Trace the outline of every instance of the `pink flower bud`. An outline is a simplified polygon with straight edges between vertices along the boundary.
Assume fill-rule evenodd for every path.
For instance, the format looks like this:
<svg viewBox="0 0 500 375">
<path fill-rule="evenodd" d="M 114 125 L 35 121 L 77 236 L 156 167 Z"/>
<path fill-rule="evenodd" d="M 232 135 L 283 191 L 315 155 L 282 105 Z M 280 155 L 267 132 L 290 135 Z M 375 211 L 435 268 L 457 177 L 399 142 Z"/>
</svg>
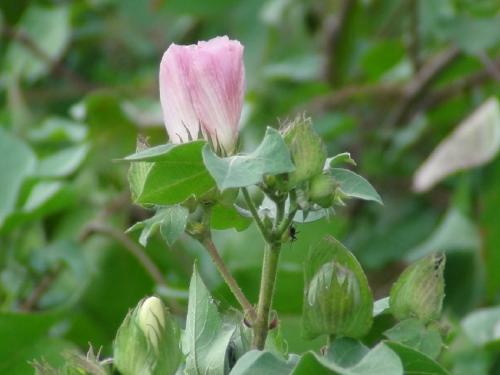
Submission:
<svg viewBox="0 0 500 375">
<path fill-rule="evenodd" d="M 182 143 L 193 139 L 197 139 L 200 134 L 216 147 L 220 147 L 227 153 L 233 153 L 238 135 L 238 125 L 242 108 L 244 89 L 243 47 L 239 41 L 231 40 L 226 36 L 214 38 L 208 41 L 201 41 L 196 45 L 183 46 L 171 44 L 164 54 L 160 65 L 159 80 L 161 102 L 165 124 L 171 143 Z"/>
</svg>

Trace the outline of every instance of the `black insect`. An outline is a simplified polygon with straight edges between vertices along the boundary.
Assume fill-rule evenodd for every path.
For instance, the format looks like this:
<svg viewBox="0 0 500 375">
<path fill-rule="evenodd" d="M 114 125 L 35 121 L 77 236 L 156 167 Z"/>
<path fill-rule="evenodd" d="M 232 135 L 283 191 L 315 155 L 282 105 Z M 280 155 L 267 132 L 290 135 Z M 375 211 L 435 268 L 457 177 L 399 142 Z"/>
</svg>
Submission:
<svg viewBox="0 0 500 375">
<path fill-rule="evenodd" d="M 291 238 L 291 242 L 293 242 L 297 240 L 297 234 L 299 233 L 293 225 L 290 225 L 289 230 L 289 237 Z"/>
</svg>

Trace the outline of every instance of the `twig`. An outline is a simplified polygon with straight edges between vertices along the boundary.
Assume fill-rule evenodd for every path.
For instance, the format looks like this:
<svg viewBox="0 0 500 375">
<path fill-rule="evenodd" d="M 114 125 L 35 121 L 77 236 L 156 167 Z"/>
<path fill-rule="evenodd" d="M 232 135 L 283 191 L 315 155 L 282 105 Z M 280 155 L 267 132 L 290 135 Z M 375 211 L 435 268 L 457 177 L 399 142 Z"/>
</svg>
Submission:
<svg viewBox="0 0 500 375">
<path fill-rule="evenodd" d="M 254 219 L 261 234 L 265 240 L 269 240 L 269 234 L 262 221 L 260 218 L 256 208 L 251 198 L 247 188 L 243 187 L 241 190 L 246 203 L 247 203 L 248 208 Z"/>
<path fill-rule="evenodd" d="M 142 266 L 155 282 L 157 284 L 162 287 L 169 288 L 160 270 L 144 251 L 143 248 L 130 239 L 125 233 L 115 228 L 99 222 L 92 222 L 86 226 L 81 238 L 83 240 L 93 233 L 102 234 L 107 236 L 113 239 L 119 243 L 132 255 L 137 259 Z M 167 303 L 173 312 L 178 312 L 183 311 L 183 307 L 174 300 L 168 300 Z"/>
<path fill-rule="evenodd" d="M 418 0 L 410 0 L 409 7 L 410 5 L 410 13 L 409 11 L 410 19 L 410 38 L 408 47 L 410 58 L 412 62 L 415 71 L 419 71 L 421 67 L 420 52 L 420 44 L 419 21 L 419 5 Z"/>
<path fill-rule="evenodd" d="M 216 266 L 219 272 L 223 278 L 233 294 L 238 301 L 241 306 L 250 319 L 251 325 L 255 320 L 257 315 L 255 310 L 252 304 L 248 300 L 244 294 L 236 281 L 226 266 L 220 255 L 217 250 L 215 245 L 210 237 L 207 236 L 200 242 L 204 245 Z"/>
<path fill-rule="evenodd" d="M 480 60 L 485 68 L 485 71 L 488 72 L 490 76 L 498 82 L 500 82 L 500 68 L 499 68 L 497 63 L 490 58 L 485 52 L 481 52 L 478 56 Z"/>
<path fill-rule="evenodd" d="M 59 263 L 54 270 L 44 275 L 39 283 L 32 292 L 30 296 L 20 305 L 20 310 L 26 312 L 32 311 L 38 303 L 42 296 L 46 293 L 62 272 L 64 268 L 62 264 L 63 263 Z"/>
<path fill-rule="evenodd" d="M 38 58 L 45 62 L 54 72 L 56 74 L 69 80 L 70 81 L 81 90 L 86 91 L 93 89 L 95 86 L 87 82 L 72 70 L 68 68 L 59 61 L 56 61 L 37 45 L 27 33 L 22 30 L 16 30 L 7 25 L 3 25 L 0 29 L 2 34 L 13 40 L 17 41 L 33 53 Z"/>
<path fill-rule="evenodd" d="M 387 124 L 387 128 L 392 128 L 404 121 L 414 106 L 426 93 L 430 87 L 444 70 L 446 68 L 455 61 L 455 60 L 460 54 L 459 48 L 454 47 L 450 47 L 430 61 L 422 66 L 416 77 L 406 86 L 403 98 L 388 119 Z"/>
<path fill-rule="evenodd" d="M 325 78 L 331 85 L 335 85 L 338 80 L 339 66 L 338 61 L 340 48 L 342 43 L 340 43 L 349 22 L 351 13 L 355 6 L 357 0 L 342 0 L 338 14 L 326 17 L 325 22 L 325 52 L 326 56 L 325 73 Z"/>
</svg>

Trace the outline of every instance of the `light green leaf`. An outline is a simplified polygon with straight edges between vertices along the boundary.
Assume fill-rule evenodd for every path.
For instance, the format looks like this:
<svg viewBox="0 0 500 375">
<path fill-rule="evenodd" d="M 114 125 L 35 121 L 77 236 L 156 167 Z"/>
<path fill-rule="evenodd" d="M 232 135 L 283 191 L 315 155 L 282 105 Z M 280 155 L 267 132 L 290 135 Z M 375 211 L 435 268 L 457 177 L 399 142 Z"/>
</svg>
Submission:
<svg viewBox="0 0 500 375">
<path fill-rule="evenodd" d="M 327 168 L 334 167 L 337 165 L 346 163 L 355 166 L 357 165 L 355 161 L 351 158 L 351 156 L 349 152 L 344 152 L 336 155 L 327 159 L 325 163 L 327 167 Z"/>
<path fill-rule="evenodd" d="M 36 160 L 34 155 L 30 148 L 21 141 L 0 127 L 0 150 L 2 150 L 2 156 L 0 159 L 0 174 L 2 182 L 0 184 L 0 228 L 5 218 L 14 208 L 19 194 L 19 190 L 24 179 L 34 171 Z"/>
<path fill-rule="evenodd" d="M 452 207 L 447 213 L 442 221 L 429 238 L 409 251 L 406 257 L 407 261 L 414 261 L 420 258 L 437 251 L 448 253 L 456 251 L 462 251 L 469 252 L 480 248 L 481 242 L 480 235 L 477 227 L 465 216 L 457 209 Z"/>
<path fill-rule="evenodd" d="M 403 364 L 405 374 L 420 375 L 449 375 L 449 372 L 438 363 L 421 352 L 399 343 L 390 341 L 384 343 L 395 352 L 396 352 Z"/>
<path fill-rule="evenodd" d="M 384 332 L 385 336 L 392 341 L 394 341 L 410 347 L 423 353 L 433 359 L 437 358 L 441 350 L 443 343 L 439 331 L 432 327 L 427 328 L 422 322 L 416 319 L 408 319 L 400 322 L 388 330 Z"/>
<path fill-rule="evenodd" d="M 383 314 L 389 310 L 390 308 L 389 302 L 390 298 L 389 297 L 385 297 L 375 301 L 373 311 L 373 316 L 375 317 L 379 315 Z"/>
<path fill-rule="evenodd" d="M 172 246 L 183 233 L 186 227 L 188 217 L 189 213 L 188 209 L 179 205 L 176 205 L 163 209 L 163 219 L 160 225 L 160 232 L 162 236 L 165 240 L 167 242 L 168 246 Z"/>
<path fill-rule="evenodd" d="M 321 375 L 325 374 L 332 375 L 403 375 L 403 367 L 399 358 L 389 347 L 382 343 L 371 350 L 356 364 L 350 367 L 342 367 L 324 357 L 319 356 L 313 352 L 308 352 L 302 356 L 297 365 L 290 375 L 305 375 L 316 374 Z"/>
<path fill-rule="evenodd" d="M 143 246 L 147 246 L 148 239 L 158 231 L 158 229 L 169 246 L 172 246 L 176 241 L 184 232 L 187 223 L 188 209 L 179 205 L 178 205 L 158 209 L 154 216 L 141 222 L 135 224 L 126 231 L 129 232 L 142 229 L 139 239 L 139 243 Z"/>
<path fill-rule="evenodd" d="M 328 350 L 326 357 L 331 361 L 342 367 L 349 367 L 353 366 L 361 361 L 364 356 L 369 352 L 369 349 L 358 340 L 347 337 L 341 337 L 336 339 L 329 345 Z"/>
<path fill-rule="evenodd" d="M 339 185 L 339 188 L 346 196 L 365 200 L 374 201 L 380 204 L 383 204 L 382 199 L 378 193 L 366 179 L 359 175 L 349 170 L 340 168 L 331 168 L 331 174 Z"/>
<path fill-rule="evenodd" d="M 41 160 L 38 165 L 36 172 L 36 176 L 41 177 L 63 177 L 72 174 L 81 164 L 85 158 L 89 150 L 88 145 L 80 145 L 78 146 L 70 147 L 57 152 Z"/>
<path fill-rule="evenodd" d="M 242 356 L 238 361 L 233 369 L 231 370 L 230 375 L 250 375 L 265 374 L 288 375 L 294 366 L 297 359 L 296 356 L 292 356 L 287 362 L 277 357 L 272 353 L 265 351 L 251 350 Z"/>
<path fill-rule="evenodd" d="M 333 237 L 327 236 L 310 250 L 305 265 L 305 287 L 303 309 L 303 332 L 305 337 L 312 338 L 325 334 L 354 337 L 361 337 L 369 331 L 372 325 L 373 297 L 366 277 L 360 265 L 352 253 Z"/>
<path fill-rule="evenodd" d="M 28 38 L 32 41 L 41 52 L 53 61 L 58 61 L 69 41 L 70 35 L 70 15 L 67 6 L 55 6 L 51 7 L 32 4 L 24 14 L 18 25 L 18 31 L 26 34 Z M 47 60 L 32 52 L 33 51 L 20 43 L 13 42 L 9 46 L 6 57 L 6 70 L 16 76 L 20 76 L 29 80 L 36 80 L 48 72 L 52 67 Z"/>
<path fill-rule="evenodd" d="M 125 158 L 125 160 L 142 163 L 149 162 L 151 166 L 144 165 L 140 171 L 131 172 L 131 181 L 136 197 L 136 202 L 146 204 L 168 205 L 178 203 L 183 201 L 192 195 L 199 196 L 214 187 L 214 182 L 205 168 L 201 155 L 201 149 L 205 143 L 204 141 L 196 141 L 177 145 L 168 144 L 147 149 Z"/>
<path fill-rule="evenodd" d="M 244 187 L 256 184 L 262 181 L 263 175 L 268 174 L 275 175 L 290 172 L 294 170 L 294 166 L 291 160 L 289 151 L 281 136 L 277 130 L 268 127 L 263 140 L 255 151 L 246 155 L 239 155 L 223 158 L 218 157 L 210 148 L 208 145 L 203 148 L 203 159 L 208 170 L 215 180 L 220 191 L 230 188 Z"/>
<path fill-rule="evenodd" d="M 186 357 L 186 361 L 185 374 L 189 375 L 193 374 L 200 375 L 219 375 L 225 373 L 226 352 L 235 327 L 230 325 L 224 325 L 219 313 L 215 302 L 201 279 L 198 273 L 195 265 L 190 285 L 188 308 L 186 323 L 186 328 L 183 335 L 182 342 L 182 349 Z"/>
<path fill-rule="evenodd" d="M 27 136 L 30 141 L 37 142 L 80 142 L 84 141 L 87 135 L 87 128 L 83 124 L 65 118 L 55 117 L 49 117 L 42 122 L 38 127 L 29 129 Z"/>
<path fill-rule="evenodd" d="M 418 192 L 424 192 L 430 189 L 436 184 L 448 176 L 456 172 L 485 164 L 492 160 L 497 154 L 500 147 L 500 106 L 497 98 L 493 97 L 486 101 L 469 116 L 464 120 L 438 145 L 427 159 L 418 169 L 415 173 L 413 181 L 413 189 Z"/>
<path fill-rule="evenodd" d="M 475 311 L 462 320 L 461 324 L 468 338 L 477 345 L 487 345 L 500 342 L 500 307 L 494 307 L 490 308 L 486 308 Z"/>
</svg>

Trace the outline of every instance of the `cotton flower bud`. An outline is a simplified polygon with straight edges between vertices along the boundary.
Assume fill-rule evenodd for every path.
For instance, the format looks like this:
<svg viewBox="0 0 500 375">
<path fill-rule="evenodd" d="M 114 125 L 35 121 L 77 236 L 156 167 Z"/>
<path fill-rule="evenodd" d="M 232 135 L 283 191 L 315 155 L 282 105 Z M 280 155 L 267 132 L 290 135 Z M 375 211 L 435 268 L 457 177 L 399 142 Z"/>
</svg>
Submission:
<svg viewBox="0 0 500 375">
<path fill-rule="evenodd" d="M 310 282 L 305 301 L 308 305 L 306 317 L 307 324 L 306 337 L 314 337 L 323 334 L 354 337 L 358 337 L 358 319 L 364 319 L 365 310 L 361 296 L 361 287 L 355 275 L 352 271 L 336 262 L 330 262 L 323 265 Z"/>
<path fill-rule="evenodd" d="M 334 180 L 332 176 L 324 174 L 320 174 L 313 177 L 310 183 L 309 192 L 309 197 L 312 202 L 317 204 L 324 208 L 328 208 L 332 206 L 334 202 L 334 193 L 337 185 Z"/>
<path fill-rule="evenodd" d="M 426 323 L 432 320 L 438 319 L 441 313 L 444 296 L 444 275 L 445 259 L 444 255 L 432 254 L 407 267 L 393 286 L 390 295 L 390 308 L 392 313 L 397 319 L 401 320 L 409 318 L 416 318 Z"/>
<path fill-rule="evenodd" d="M 159 78 L 160 96 L 165 124 L 171 143 L 182 143 L 202 137 L 211 143 L 215 149 L 225 154 L 230 154 L 235 150 L 238 134 L 238 126 L 242 108 L 245 84 L 243 58 L 243 47 L 238 41 L 230 40 L 226 35 L 206 41 L 201 41 L 194 45 L 183 46 L 171 44 L 164 54 L 160 66 Z"/>
<path fill-rule="evenodd" d="M 362 337 L 370 331 L 373 320 L 372 314 L 373 310 L 373 297 L 369 287 L 367 279 L 359 263 L 351 252 L 332 236 L 326 236 L 315 246 L 310 249 L 305 265 L 305 284 L 302 320 L 303 336 L 307 338 L 314 338 L 320 335 L 327 335 L 346 336 L 356 338 Z"/>
<path fill-rule="evenodd" d="M 114 343 L 114 362 L 118 370 L 124 375 L 143 374 L 174 374 L 179 366 L 182 357 L 179 345 L 179 328 L 158 297 L 149 297 L 139 303 L 137 307 L 128 313 L 117 333 Z"/>
<path fill-rule="evenodd" d="M 321 173 L 327 156 L 325 148 L 321 139 L 314 130 L 310 119 L 303 117 L 299 117 L 285 126 L 282 131 L 284 139 L 289 148 L 293 162 L 295 166 L 295 171 L 289 174 L 289 187 L 294 187 L 298 184 L 307 180 Z"/>
</svg>

